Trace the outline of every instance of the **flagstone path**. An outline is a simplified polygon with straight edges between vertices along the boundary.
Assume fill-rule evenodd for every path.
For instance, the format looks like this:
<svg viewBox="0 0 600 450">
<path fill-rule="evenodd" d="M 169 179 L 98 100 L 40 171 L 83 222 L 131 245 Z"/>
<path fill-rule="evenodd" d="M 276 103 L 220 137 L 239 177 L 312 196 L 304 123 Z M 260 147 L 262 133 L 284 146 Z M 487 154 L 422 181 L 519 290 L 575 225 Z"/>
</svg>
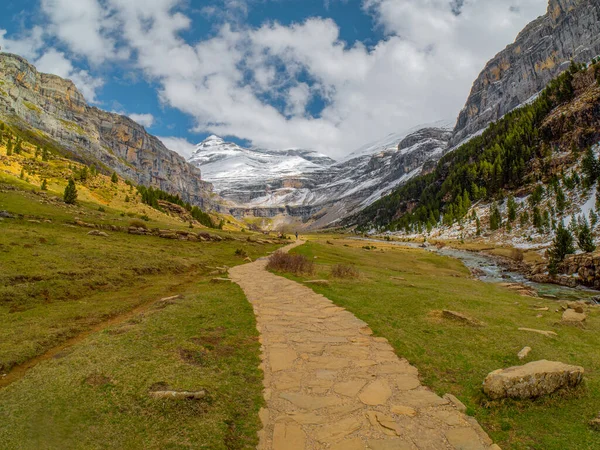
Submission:
<svg viewBox="0 0 600 450">
<path fill-rule="evenodd" d="M 477 450 L 498 449 L 474 419 L 465 415 L 451 402 L 438 396 L 420 383 L 417 369 L 396 355 L 386 339 L 373 336 L 367 324 L 323 296 L 300 284 L 265 271 L 266 260 L 260 260 L 230 269 L 231 279 L 241 286 L 254 308 L 262 347 L 262 369 L 264 373 L 264 395 L 267 406 L 259 412 L 264 428 L 259 433 L 259 450 L 306 450 L 319 449 L 352 450 L 366 449 L 379 450 L 445 449 Z M 286 247 L 286 251 L 303 242 Z"/>
</svg>

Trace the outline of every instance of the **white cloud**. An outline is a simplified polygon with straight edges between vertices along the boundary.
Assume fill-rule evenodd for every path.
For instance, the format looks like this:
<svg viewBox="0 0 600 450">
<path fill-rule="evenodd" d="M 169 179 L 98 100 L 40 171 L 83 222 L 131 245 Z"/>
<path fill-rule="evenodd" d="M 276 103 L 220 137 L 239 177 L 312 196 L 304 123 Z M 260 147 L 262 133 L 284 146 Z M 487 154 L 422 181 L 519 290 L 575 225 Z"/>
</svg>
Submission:
<svg viewBox="0 0 600 450">
<path fill-rule="evenodd" d="M 141 114 L 132 113 L 127 116 L 139 124 L 146 128 L 151 128 L 155 121 L 154 115 L 147 113 Z"/>
<path fill-rule="evenodd" d="M 158 137 L 168 149 L 173 150 L 187 159 L 191 156 L 196 147 L 196 146 L 183 138 L 177 137 Z"/>
<path fill-rule="evenodd" d="M 42 0 L 42 8 L 52 23 L 49 28 L 74 54 L 84 56 L 93 64 L 128 57 L 128 62 L 158 84 L 160 101 L 192 116 L 196 123 L 195 130 L 247 139 L 257 146 L 272 148 L 308 147 L 334 156 L 348 153 L 364 143 L 424 122 L 455 116 L 463 105 L 473 81 L 487 60 L 513 40 L 526 23 L 544 12 L 548 0 L 362 0 L 363 8 L 386 33 L 386 38 L 369 48 L 359 43 L 349 45 L 340 39 L 338 25 L 331 19 L 313 18 L 287 26 L 272 22 L 253 29 L 241 21 L 248 14 L 248 2 L 240 0 L 223 0 L 235 16 L 203 10 L 226 23 L 208 39 L 195 43 L 185 42 L 181 33 L 193 26 L 191 19 L 180 12 L 186 0 Z M 325 101 L 325 108 L 316 118 L 306 108 L 315 97 Z"/>
<path fill-rule="evenodd" d="M 91 75 L 87 71 L 78 69 L 74 67 L 71 61 L 66 58 L 65 54 L 52 48 L 48 50 L 33 63 L 40 72 L 53 74 L 63 78 L 70 79 L 75 85 L 87 101 L 91 103 L 96 103 L 96 91 L 104 84 L 102 80 Z"/>
<path fill-rule="evenodd" d="M 110 59 L 126 58 L 129 53 L 125 50 L 117 51 L 114 35 L 119 23 L 118 18 L 113 15 L 110 9 L 96 0 L 41 0 L 41 9 L 47 16 L 51 24 L 48 31 L 58 37 L 75 55 L 84 56 L 92 63 L 99 64 Z"/>
<path fill-rule="evenodd" d="M 0 46 L 2 47 L 2 51 L 17 54 L 27 59 L 34 58 L 43 46 L 43 31 L 41 27 L 35 26 L 27 33 L 14 39 L 10 39 L 6 37 L 7 31 L 8 30 L 0 29 Z"/>
</svg>

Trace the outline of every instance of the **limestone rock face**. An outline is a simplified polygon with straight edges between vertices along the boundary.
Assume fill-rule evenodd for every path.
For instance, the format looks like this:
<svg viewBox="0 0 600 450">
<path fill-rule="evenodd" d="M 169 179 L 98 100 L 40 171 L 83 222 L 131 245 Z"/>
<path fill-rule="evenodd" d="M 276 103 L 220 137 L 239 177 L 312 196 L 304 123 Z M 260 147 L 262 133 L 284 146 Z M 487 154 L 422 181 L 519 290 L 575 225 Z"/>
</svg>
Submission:
<svg viewBox="0 0 600 450">
<path fill-rule="evenodd" d="M 569 365 L 559 362 L 540 360 L 523 365 L 497 370 L 488 374 L 483 384 L 483 390 L 491 399 L 512 398 L 522 399 L 533 398 L 549 394 L 561 388 L 574 387 L 580 384 L 583 379 L 584 368 L 577 366 Z"/>
<path fill-rule="evenodd" d="M 184 158 L 166 148 L 159 139 L 147 133 L 143 127 L 125 116 L 107 112 L 88 105 L 82 95 L 71 81 L 52 75 L 40 73 L 22 57 L 11 54 L 1 53 L 0 61 L 0 119 L 11 125 L 28 131 L 39 140 L 41 144 L 55 143 L 70 157 L 85 163 L 116 172 L 123 177 L 147 186 L 153 186 L 172 193 L 180 193 L 185 200 L 200 206 L 210 206 L 212 185 L 201 180 L 200 170 L 186 162 Z"/>
<path fill-rule="evenodd" d="M 600 0 L 550 0 L 547 13 L 529 24 L 518 36 L 515 42 L 499 53 L 487 64 L 473 85 L 470 95 L 458 118 L 451 144 L 455 146 L 469 136 L 483 129 L 529 99 L 544 88 L 548 82 L 568 67 L 571 59 L 577 62 L 588 62 L 593 58 L 600 54 Z"/>
</svg>

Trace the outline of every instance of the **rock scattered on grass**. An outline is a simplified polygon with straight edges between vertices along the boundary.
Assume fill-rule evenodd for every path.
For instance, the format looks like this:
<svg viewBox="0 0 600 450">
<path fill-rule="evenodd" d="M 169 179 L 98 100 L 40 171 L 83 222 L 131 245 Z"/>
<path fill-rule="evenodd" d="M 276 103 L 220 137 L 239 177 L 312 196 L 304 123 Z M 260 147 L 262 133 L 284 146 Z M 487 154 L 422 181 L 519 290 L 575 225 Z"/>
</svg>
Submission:
<svg viewBox="0 0 600 450">
<path fill-rule="evenodd" d="M 561 322 L 564 324 L 580 324 L 584 322 L 587 318 L 585 314 L 577 312 L 572 309 L 567 309 L 562 316 Z"/>
<path fill-rule="evenodd" d="M 526 346 L 519 352 L 517 356 L 518 356 L 519 360 L 523 360 L 524 359 L 528 356 L 532 349 L 528 346 Z"/>
<path fill-rule="evenodd" d="M 476 319 L 470 317 L 462 313 L 457 312 L 448 310 L 442 310 L 442 317 L 448 319 L 460 322 L 467 325 L 475 327 L 481 327 L 486 325 L 484 323 Z"/>
<path fill-rule="evenodd" d="M 87 233 L 87 234 L 91 236 L 108 237 L 110 236 L 105 232 L 97 230 L 93 230 Z"/>
<path fill-rule="evenodd" d="M 483 389 L 486 395 L 492 399 L 512 398 L 521 399 L 535 398 L 552 393 L 562 388 L 579 386 L 583 379 L 584 369 L 579 366 L 568 365 L 563 363 L 544 360 L 540 360 L 523 365 L 497 370 L 488 374 L 483 384 Z"/>
<path fill-rule="evenodd" d="M 199 391 L 151 391 L 149 394 L 152 398 L 161 399 L 186 400 L 184 399 L 197 400 L 202 399 L 206 397 L 206 392 L 203 390 Z"/>
<path fill-rule="evenodd" d="M 553 337 L 558 336 L 557 333 L 556 333 L 552 331 L 540 330 L 528 328 L 518 328 L 519 331 L 524 331 L 531 332 L 544 335 L 545 336 L 549 337 Z"/>
</svg>

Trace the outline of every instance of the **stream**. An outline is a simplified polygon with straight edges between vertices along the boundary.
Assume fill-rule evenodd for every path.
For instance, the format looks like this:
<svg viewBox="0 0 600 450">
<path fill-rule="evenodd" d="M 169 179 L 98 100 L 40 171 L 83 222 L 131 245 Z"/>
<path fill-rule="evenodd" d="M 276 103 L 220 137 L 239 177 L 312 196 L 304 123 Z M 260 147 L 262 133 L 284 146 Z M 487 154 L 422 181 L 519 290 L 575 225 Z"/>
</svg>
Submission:
<svg viewBox="0 0 600 450">
<path fill-rule="evenodd" d="M 511 283 L 522 284 L 535 290 L 540 297 L 563 300 L 588 300 L 592 297 L 599 295 L 600 292 L 583 287 L 572 288 L 553 284 L 540 283 L 536 283 L 529 280 L 521 273 L 509 271 L 500 264 L 497 259 L 489 255 L 446 247 L 439 249 L 437 247 L 430 245 L 424 248 L 419 243 L 405 242 L 384 241 L 375 239 L 359 238 L 361 240 L 384 243 L 389 244 L 412 248 L 418 248 L 438 254 L 460 260 L 468 269 L 478 269 L 483 273 L 477 277 L 484 282 L 495 283 Z"/>
</svg>

